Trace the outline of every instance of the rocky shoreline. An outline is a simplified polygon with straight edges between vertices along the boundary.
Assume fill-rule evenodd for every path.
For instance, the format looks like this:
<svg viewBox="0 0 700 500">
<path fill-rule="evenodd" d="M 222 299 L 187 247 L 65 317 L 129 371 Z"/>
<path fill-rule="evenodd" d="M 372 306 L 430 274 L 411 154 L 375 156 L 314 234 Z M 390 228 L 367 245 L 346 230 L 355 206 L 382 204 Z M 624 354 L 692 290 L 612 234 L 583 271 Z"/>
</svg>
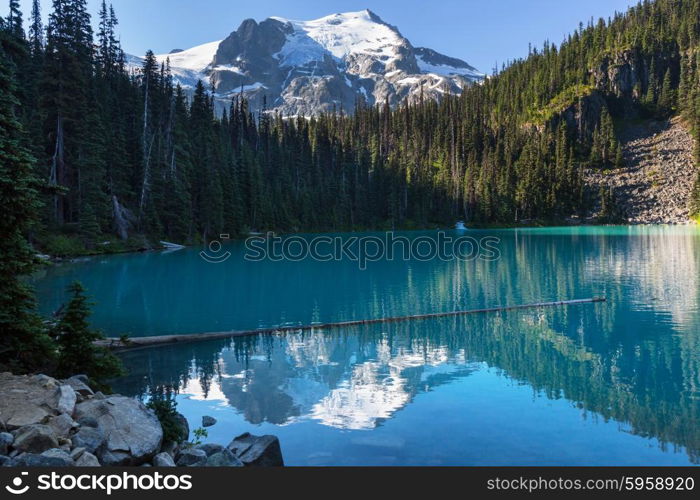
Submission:
<svg viewBox="0 0 700 500">
<path fill-rule="evenodd" d="M 179 466 L 222 467 L 276 467 L 284 465 L 279 440 L 272 435 L 256 436 L 246 433 L 234 438 L 228 446 L 213 443 L 197 444 L 189 442 L 189 426 L 184 416 L 178 414 L 178 424 L 187 438 L 181 443 L 164 442 L 162 427 L 154 411 L 136 399 L 118 395 L 105 395 L 89 387 L 87 377 L 79 375 L 61 381 L 45 375 L 17 376 L 7 373 L 0 373 L 0 467 L 134 466 L 174 467 Z"/>
</svg>

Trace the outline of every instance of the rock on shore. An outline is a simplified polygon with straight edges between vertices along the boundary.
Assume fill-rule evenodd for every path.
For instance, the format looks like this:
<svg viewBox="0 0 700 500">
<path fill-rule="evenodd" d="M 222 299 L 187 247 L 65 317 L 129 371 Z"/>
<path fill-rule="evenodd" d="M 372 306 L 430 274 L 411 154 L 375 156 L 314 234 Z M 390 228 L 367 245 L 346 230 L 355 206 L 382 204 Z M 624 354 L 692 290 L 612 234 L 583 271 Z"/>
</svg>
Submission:
<svg viewBox="0 0 700 500">
<path fill-rule="evenodd" d="M 157 467 L 190 466 L 218 467 L 269 466 L 284 466 L 278 438 L 271 436 L 253 436 L 246 433 L 234 439 L 228 447 L 216 444 L 164 443 L 162 427 L 154 412 L 137 399 L 116 395 L 106 396 L 89 388 L 87 377 L 78 375 L 65 380 L 58 380 L 45 375 L 17 376 L 7 373 L 0 373 L 0 466 L 43 467 L 90 466 L 128 466 L 151 465 Z M 187 420 L 178 413 L 178 421 L 187 428 Z"/>
</svg>

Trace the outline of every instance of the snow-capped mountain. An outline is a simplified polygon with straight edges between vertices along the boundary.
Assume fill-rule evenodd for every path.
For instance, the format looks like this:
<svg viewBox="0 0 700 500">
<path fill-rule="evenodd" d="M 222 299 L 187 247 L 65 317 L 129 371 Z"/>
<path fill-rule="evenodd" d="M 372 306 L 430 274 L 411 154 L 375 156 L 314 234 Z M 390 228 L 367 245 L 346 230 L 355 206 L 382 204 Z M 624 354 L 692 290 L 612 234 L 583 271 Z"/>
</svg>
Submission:
<svg viewBox="0 0 700 500">
<path fill-rule="evenodd" d="M 431 49 L 414 47 L 395 27 L 386 23 L 370 10 L 337 14 L 310 21 L 299 21 L 273 17 L 259 23 L 251 19 L 245 20 L 237 30 L 222 40 L 157 56 L 162 63 L 169 59 L 174 78 L 184 87 L 192 88 L 200 78 L 215 89 L 217 100 L 223 104 L 241 92 L 249 99 L 253 109 L 259 109 L 264 105 L 285 115 L 309 115 L 334 109 L 352 110 L 360 97 L 371 105 L 387 102 L 393 106 L 406 99 L 434 98 L 445 92 L 459 93 L 464 86 L 483 79 L 484 75 L 464 61 L 443 55 Z M 129 64 L 136 69 L 141 65 L 142 58 L 130 56 Z"/>
</svg>

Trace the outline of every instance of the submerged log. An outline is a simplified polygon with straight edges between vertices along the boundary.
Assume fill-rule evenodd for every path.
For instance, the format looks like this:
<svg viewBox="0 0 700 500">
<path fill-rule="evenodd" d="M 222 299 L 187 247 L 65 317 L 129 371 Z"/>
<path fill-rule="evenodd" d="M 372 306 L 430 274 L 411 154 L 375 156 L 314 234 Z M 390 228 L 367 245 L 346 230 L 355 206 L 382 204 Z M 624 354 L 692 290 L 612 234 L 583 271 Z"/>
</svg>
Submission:
<svg viewBox="0 0 700 500">
<path fill-rule="evenodd" d="M 514 310 L 606 302 L 606 297 L 589 298 L 506 306 L 415 315 L 369 319 L 329 323 L 319 323 L 308 325 L 284 326 L 251 330 L 216 332 L 193 334 L 169 335 L 123 339 L 117 338 L 107 338 L 96 342 L 96 344 L 116 350 L 128 350 L 160 345 L 194 342 L 264 334 L 275 334 L 324 329 L 339 328 L 371 324 L 429 319 Z"/>
</svg>

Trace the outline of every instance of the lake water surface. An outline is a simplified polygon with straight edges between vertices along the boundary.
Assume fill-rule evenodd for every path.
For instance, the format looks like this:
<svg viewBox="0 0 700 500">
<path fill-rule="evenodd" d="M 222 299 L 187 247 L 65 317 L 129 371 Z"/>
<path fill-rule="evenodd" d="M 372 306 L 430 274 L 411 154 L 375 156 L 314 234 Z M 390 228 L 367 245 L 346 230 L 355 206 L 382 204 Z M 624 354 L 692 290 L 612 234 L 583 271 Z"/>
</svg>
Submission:
<svg viewBox="0 0 700 500">
<path fill-rule="evenodd" d="M 496 313 L 212 341 L 134 351 L 122 355 L 130 375 L 112 384 L 116 392 L 143 397 L 163 386 L 177 387 L 179 409 L 196 429 L 206 414 L 219 420 L 209 431 L 209 441 L 225 444 L 241 432 L 278 434 L 287 465 L 656 465 L 697 463 L 700 459 L 700 229 L 693 227 L 588 227 L 468 231 L 473 237 L 498 237 L 499 260 L 379 260 L 361 271 L 351 259 L 246 262 L 242 241 L 224 246 L 232 255 L 220 265 L 202 260 L 198 249 L 105 257 L 52 267 L 35 280 L 41 311 L 52 312 L 66 299 L 64 289 L 73 279 L 81 280 L 96 301 L 93 323 L 111 336 L 140 336 L 232 330 L 407 315 L 600 296 L 608 298 L 606 303 Z M 408 232 L 408 239 L 436 235 L 428 232 Z"/>
</svg>

